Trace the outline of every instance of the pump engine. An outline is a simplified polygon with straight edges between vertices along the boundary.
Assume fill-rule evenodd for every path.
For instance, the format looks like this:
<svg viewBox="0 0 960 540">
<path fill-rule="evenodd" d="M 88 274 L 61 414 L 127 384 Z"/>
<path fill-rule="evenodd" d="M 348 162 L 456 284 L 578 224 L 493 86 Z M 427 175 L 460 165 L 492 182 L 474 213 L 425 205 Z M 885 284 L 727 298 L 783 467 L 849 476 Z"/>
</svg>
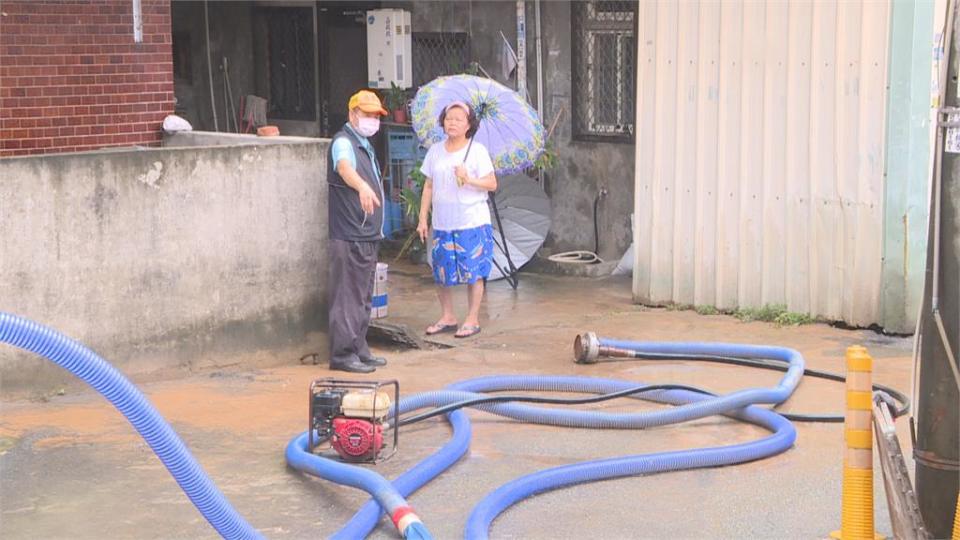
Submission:
<svg viewBox="0 0 960 540">
<path fill-rule="evenodd" d="M 390 457 L 397 449 L 398 430 L 387 422 L 392 404 L 394 408 L 394 418 L 398 417 L 399 386 L 397 381 L 375 382 L 353 381 L 326 378 L 313 381 L 310 387 L 310 413 L 309 448 L 311 452 L 332 449 L 341 460 L 353 463 L 377 463 Z M 393 386 L 393 399 L 385 388 Z"/>
</svg>

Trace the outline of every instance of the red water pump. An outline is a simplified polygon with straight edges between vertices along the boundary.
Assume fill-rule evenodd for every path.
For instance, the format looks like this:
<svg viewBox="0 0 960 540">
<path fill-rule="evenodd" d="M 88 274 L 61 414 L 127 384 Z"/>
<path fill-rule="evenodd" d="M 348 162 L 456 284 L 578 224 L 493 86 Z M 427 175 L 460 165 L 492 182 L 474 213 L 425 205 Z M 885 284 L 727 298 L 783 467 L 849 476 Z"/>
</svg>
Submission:
<svg viewBox="0 0 960 540">
<path fill-rule="evenodd" d="M 397 450 L 398 430 L 387 422 L 392 404 L 395 418 L 399 417 L 397 408 L 399 393 L 398 381 L 375 382 L 353 381 L 326 378 L 313 381 L 310 387 L 310 415 L 309 448 L 311 452 L 328 450 L 332 449 L 341 460 L 353 463 L 363 462 L 374 463 L 387 459 Z M 384 388 L 393 386 L 393 400 Z M 392 437 L 392 445 L 387 449 L 387 443 Z"/>
</svg>

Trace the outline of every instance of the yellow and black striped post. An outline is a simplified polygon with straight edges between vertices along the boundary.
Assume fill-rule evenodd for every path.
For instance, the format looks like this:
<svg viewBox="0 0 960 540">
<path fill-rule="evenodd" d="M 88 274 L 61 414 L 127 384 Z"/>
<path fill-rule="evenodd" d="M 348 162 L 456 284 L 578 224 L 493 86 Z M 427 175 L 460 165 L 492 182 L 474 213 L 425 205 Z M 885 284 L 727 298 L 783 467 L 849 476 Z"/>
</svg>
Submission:
<svg viewBox="0 0 960 540">
<path fill-rule="evenodd" d="M 952 532 L 952 540 L 960 540 L 960 493 L 958 493 L 957 501 Z"/>
<path fill-rule="evenodd" d="M 844 432 L 845 444 L 843 465 L 841 529 L 831 533 L 831 537 L 843 540 L 874 540 L 882 537 L 874 533 L 873 495 L 872 400 L 872 359 L 865 348 L 860 346 L 850 346 L 846 352 L 846 410 Z"/>
</svg>

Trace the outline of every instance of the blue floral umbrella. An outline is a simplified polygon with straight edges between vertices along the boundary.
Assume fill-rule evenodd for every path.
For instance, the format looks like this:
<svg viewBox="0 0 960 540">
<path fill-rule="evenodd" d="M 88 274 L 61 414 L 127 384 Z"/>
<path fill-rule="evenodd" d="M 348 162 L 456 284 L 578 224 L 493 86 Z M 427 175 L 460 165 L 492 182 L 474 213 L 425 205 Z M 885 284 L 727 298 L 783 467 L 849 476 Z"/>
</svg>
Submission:
<svg viewBox="0 0 960 540">
<path fill-rule="evenodd" d="M 470 75 L 455 75 L 440 77 L 421 87 L 413 100 L 412 109 L 413 126 L 422 144 L 427 147 L 446 138 L 442 128 L 438 123 L 438 118 L 443 108 L 455 101 L 463 101 L 472 107 L 481 122 L 473 140 L 483 144 L 488 150 L 497 173 L 505 175 L 518 173 L 532 167 L 544 150 L 545 130 L 535 110 L 516 92 L 493 80 Z"/>
</svg>

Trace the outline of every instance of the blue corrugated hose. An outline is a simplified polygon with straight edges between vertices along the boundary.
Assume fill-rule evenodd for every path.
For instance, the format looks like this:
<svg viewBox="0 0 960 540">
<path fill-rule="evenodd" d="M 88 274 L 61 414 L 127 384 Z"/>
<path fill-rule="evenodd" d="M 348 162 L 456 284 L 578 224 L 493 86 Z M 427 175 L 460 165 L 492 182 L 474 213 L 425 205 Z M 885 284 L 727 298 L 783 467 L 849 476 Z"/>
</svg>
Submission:
<svg viewBox="0 0 960 540">
<path fill-rule="evenodd" d="M 723 413 L 774 431 L 771 435 L 755 441 L 735 445 L 621 457 L 578 463 L 537 472 L 510 482 L 487 495 L 472 511 L 465 528 L 465 539 L 486 539 L 489 528 L 498 515 L 512 505 L 529 496 L 571 485 L 619 477 L 733 464 L 756 460 L 783 452 L 792 446 L 796 438 L 796 431 L 790 422 L 774 412 L 753 405 Z M 593 413 L 597 417 L 592 421 L 578 420 L 575 425 L 583 427 L 644 427 L 661 423 L 650 423 L 648 417 L 658 413 L 616 414 Z M 718 398 L 685 390 L 670 390 L 644 394 L 643 399 L 675 404 L 686 403 L 704 403 Z M 632 388 L 634 383 L 609 380 L 604 382 L 596 381 L 581 386 L 564 384 L 550 385 L 553 391 L 582 391 L 589 386 L 590 392 L 607 393 Z M 557 425 L 553 417 L 554 410 L 544 409 L 540 415 L 532 411 L 511 411 L 510 417 L 530 422 Z M 498 386 L 498 390 L 526 388 L 522 384 L 512 387 Z M 633 426 L 629 425 L 630 416 L 634 417 Z"/>
<path fill-rule="evenodd" d="M 790 449 L 796 438 L 795 428 L 780 415 L 752 404 L 781 404 L 793 393 L 804 371 L 803 357 L 794 350 L 776 347 L 697 343 L 670 343 L 600 340 L 600 345 L 650 354 L 707 355 L 783 360 L 790 366 L 777 387 L 742 390 L 723 396 L 710 396 L 686 390 L 662 390 L 647 392 L 640 399 L 676 405 L 670 409 L 651 412 L 615 414 L 592 411 L 568 411 L 509 403 L 476 405 L 482 410 L 522 421 L 551 425 L 616 429 L 635 429 L 687 421 L 721 413 L 769 429 L 773 434 L 758 440 L 734 445 L 590 461 L 550 469 L 519 478 L 493 491 L 476 506 L 466 523 L 466 538 L 486 538 L 491 524 L 502 511 L 526 497 L 565 486 L 616 477 L 731 464 L 764 458 Z M 47 358 L 92 386 L 117 408 L 149 444 L 196 507 L 224 538 L 261 538 L 218 491 L 172 429 L 133 384 L 97 354 L 48 327 L 0 311 L 0 343 L 7 343 Z M 458 410 L 446 415 L 453 428 L 453 436 L 444 446 L 391 483 L 373 471 L 320 458 L 306 452 L 306 432 L 288 443 L 287 462 L 301 470 L 368 491 L 374 496 L 334 538 L 355 538 L 367 536 L 377 524 L 383 508 L 390 512 L 406 507 L 405 498 L 457 461 L 468 449 L 472 431 L 466 414 Z M 550 376 L 492 376 L 454 383 L 448 390 L 418 394 L 400 401 L 400 414 L 428 407 L 438 407 L 479 397 L 482 392 L 529 390 L 607 394 L 636 387 L 637 383 L 597 378 Z M 430 538 L 426 528 L 417 521 L 405 529 L 406 538 Z"/>
<path fill-rule="evenodd" d="M 796 431 L 790 422 L 774 412 L 749 405 L 756 403 L 775 404 L 785 402 L 796 388 L 804 371 L 804 360 L 797 351 L 779 347 L 700 343 L 633 342 L 601 340 L 602 345 L 649 353 L 734 356 L 738 357 L 776 359 L 788 362 L 789 368 L 777 387 L 742 390 L 725 396 L 714 397 L 683 390 L 654 391 L 643 395 L 641 399 L 678 405 L 666 410 L 641 413 L 614 414 L 590 411 L 570 411 L 517 404 L 484 404 L 476 407 L 489 412 L 523 421 L 543 424 L 580 427 L 635 429 L 687 421 L 717 414 L 725 414 L 769 429 L 772 434 L 760 440 L 729 446 L 625 457 L 580 463 L 539 472 L 516 480 L 494 491 L 477 505 L 468 520 L 465 532 L 467 538 L 485 538 L 494 519 L 509 506 L 530 495 L 575 484 L 623 476 L 739 463 L 764 458 L 790 449 L 796 438 Z M 493 376 L 469 380 L 451 385 L 450 390 L 418 394 L 402 400 L 399 407 L 401 414 L 426 407 L 436 407 L 477 397 L 479 392 L 521 390 L 608 393 L 635 387 L 637 383 L 605 379 L 577 377 Z M 408 496 L 459 459 L 469 443 L 469 427 L 457 430 L 457 425 L 468 421 L 459 419 L 460 410 L 447 415 L 455 423 L 454 436 L 440 450 L 397 479 L 393 484 L 403 496 Z M 380 514 L 379 506 L 372 500 L 360 510 L 338 534 L 337 538 L 357 538 L 366 536 L 376 527 Z"/>
<path fill-rule="evenodd" d="M 174 431 L 147 399 L 128 379 L 97 354 L 75 341 L 47 327 L 11 314 L 0 312 L 0 343 L 7 343 L 41 356 L 59 365 L 94 388 L 121 412 L 149 445 L 196 507 L 221 536 L 228 539 L 244 539 L 263 538 L 235 510 L 211 481 Z"/>
</svg>

